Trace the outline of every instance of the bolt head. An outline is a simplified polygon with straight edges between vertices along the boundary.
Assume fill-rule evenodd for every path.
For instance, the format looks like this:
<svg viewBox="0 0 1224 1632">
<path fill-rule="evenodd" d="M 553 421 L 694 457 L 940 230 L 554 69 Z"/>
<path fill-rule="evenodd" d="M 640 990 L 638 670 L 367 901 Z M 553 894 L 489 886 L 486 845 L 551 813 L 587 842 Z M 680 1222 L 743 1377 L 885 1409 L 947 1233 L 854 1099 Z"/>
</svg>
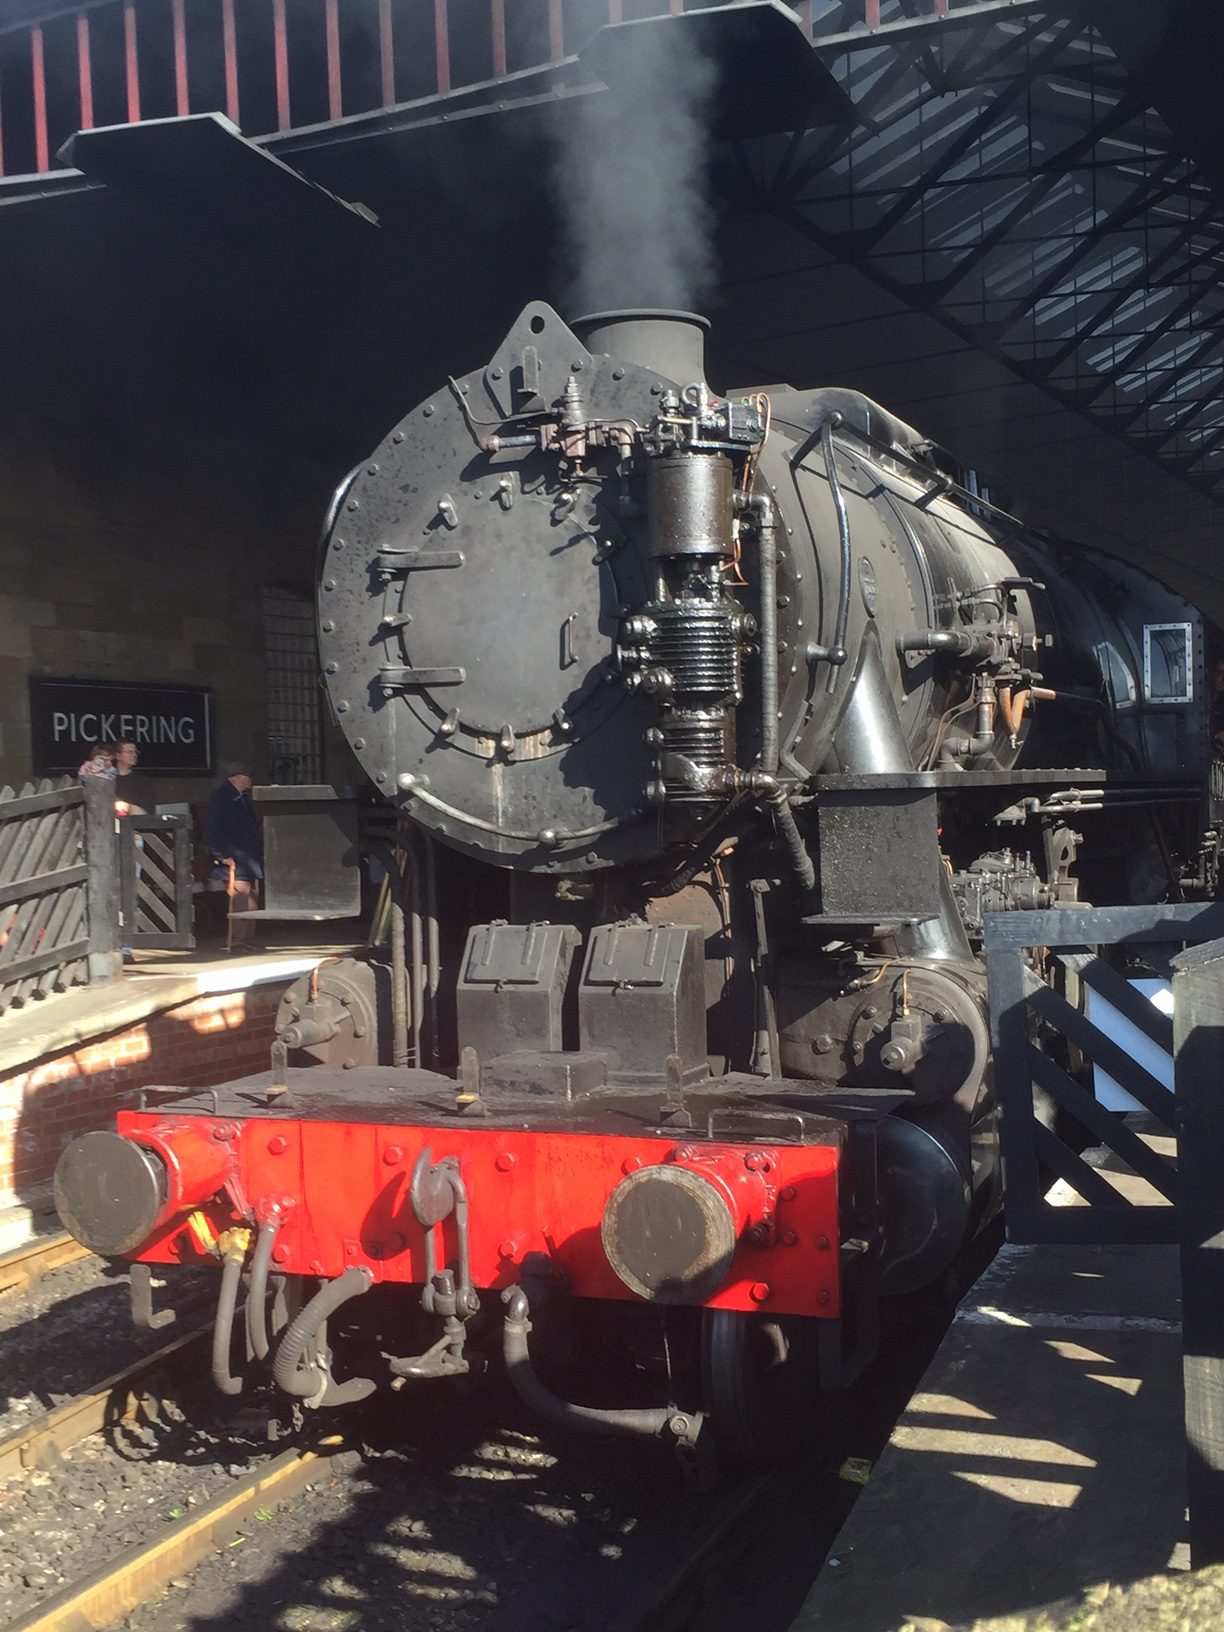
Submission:
<svg viewBox="0 0 1224 1632">
<path fill-rule="evenodd" d="M 386 1147 L 383 1152 L 382 1160 L 385 1165 L 394 1166 L 401 1164 L 404 1158 L 403 1148 L 394 1144 Z"/>
<path fill-rule="evenodd" d="M 644 1165 L 642 1159 L 636 1156 L 627 1156 L 621 1164 L 621 1171 L 626 1176 L 638 1170 Z"/>
<path fill-rule="evenodd" d="M 792 1247 L 798 1244 L 799 1237 L 796 1232 L 789 1230 L 783 1233 L 782 1240 L 783 1244 L 788 1247 Z"/>
<path fill-rule="evenodd" d="M 766 1158 L 762 1152 L 754 1150 L 746 1153 L 744 1157 L 744 1167 L 751 1171 L 759 1171 L 766 1167 Z"/>
<path fill-rule="evenodd" d="M 673 1154 L 676 1161 L 687 1161 L 692 1160 L 695 1154 L 694 1147 L 687 1145 L 681 1145 L 676 1147 Z"/>
<path fill-rule="evenodd" d="M 283 1135 L 277 1135 L 268 1141 L 268 1153 L 274 1156 L 278 1156 L 284 1153 L 288 1148 L 288 1139 Z"/>
<path fill-rule="evenodd" d="M 288 1247 L 282 1243 L 278 1243 L 273 1247 L 272 1254 L 273 1261 L 279 1264 L 284 1264 L 288 1261 L 290 1256 Z"/>
<path fill-rule="evenodd" d="M 750 1296 L 753 1302 L 760 1304 L 767 1302 L 771 1295 L 771 1288 L 769 1284 L 764 1282 L 755 1282 L 750 1289 Z"/>
<path fill-rule="evenodd" d="M 497 1171 L 504 1173 L 513 1169 L 517 1164 L 517 1157 L 515 1153 L 506 1151 L 498 1153 L 494 1163 Z"/>
<path fill-rule="evenodd" d="M 506 1238 L 499 1243 L 498 1254 L 501 1259 L 511 1260 L 517 1257 L 518 1249 L 517 1242 L 511 1238 Z"/>
<path fill-rule="evenodd" d="M 793 1185 L 787 1185 L 780 1191 L 780 1199 L 784 1201 L 790 1201 L 794 1200 L 797 1194 L 797 1188 Z"/>
<path fill-rule="evenodd" d="M 826 1235 L 822 1235 L 817 1238 L 816 1246 L 820 1250 L 828 1250 L 830 1247 L 830 1240 Z"/>
</svg>

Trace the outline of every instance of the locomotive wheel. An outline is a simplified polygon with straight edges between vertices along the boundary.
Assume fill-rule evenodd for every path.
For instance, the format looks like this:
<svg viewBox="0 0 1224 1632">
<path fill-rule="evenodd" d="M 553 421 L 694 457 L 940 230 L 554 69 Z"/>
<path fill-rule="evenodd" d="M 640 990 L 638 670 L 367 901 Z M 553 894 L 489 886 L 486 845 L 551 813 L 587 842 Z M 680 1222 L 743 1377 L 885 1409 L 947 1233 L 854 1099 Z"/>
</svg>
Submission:
<svg viewBox="0 0 1224 1632">
<path fill-rule="evenodd" d="M 774 1318 L 708 1309 L 703 1312 L 701 1345 L 704 1400 L 721 1456 L 730 1462 L 757 1465 L 777 1464 L 790 1458 L 814 1437 L 819 1430 L 827 1401 L 819 1386 L 817 1322 L 793 1317 Z"/>
</svg>

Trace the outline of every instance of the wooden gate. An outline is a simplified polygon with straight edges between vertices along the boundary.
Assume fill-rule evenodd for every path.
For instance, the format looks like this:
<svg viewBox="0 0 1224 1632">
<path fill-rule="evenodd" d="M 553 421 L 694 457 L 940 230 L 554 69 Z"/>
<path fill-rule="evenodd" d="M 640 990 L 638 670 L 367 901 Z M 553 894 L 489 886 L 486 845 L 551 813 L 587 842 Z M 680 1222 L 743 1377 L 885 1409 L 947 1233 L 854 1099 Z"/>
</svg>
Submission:
<svg viewBox="0 0 1224 1632">
<path fill-rule="evenodd" d="M 988 915 L 985 933 L 995 1077 L 1000 1104 L 1008 1238 L 1018 1242 L 1118 1244 L 1177 1241 L 1177 1161 L 1154 1147 L 1171 1143 L 1175 1122 L 1173 1023 L 1115 967 L 1127 950 L 1167 968 L 1170 954 L 1224 935 L 1224 904 L 1204 903 L 1092 909 L 1079 907 Z M 1097 1096 L 1103 1073 L 1115 1091 L 1115 1102 L 1145 1113 L 1159 1133 L 1146 1139 Z M 1146 1181 L 1146 1199 L 1136 1201 L 1115 1178 L 1118 1171 Z M 1063 1203 L 1051 1187 L 1055 1178 L 1062 1181 Z M 1083 1158 L 1093 1148 L 1098 1166 Z M 1065 1205 L 1066 1191 L 1074 1192 L 1074 1205 Z"/>
<path fill-rule="evenodd" d="M 84 795 L 80 784 L 63 779 L 26 783 L 18 793 L 11 787 L 0 788 L 0 1015 L 16 1004 L 88 981 L 90 944 L 87 911 L 87 869 L 84 844 Z"/>
<path fill-rule="evenodd" d="M 126 817 L 119 822 L 120 872 L 120 904 L 123 946 L 130 949 L 147 948 L 190 949 L 194 944 L 192 917 L 191 835 L 189 818 L 182 815 L 143 815 Z"/>
</svg>

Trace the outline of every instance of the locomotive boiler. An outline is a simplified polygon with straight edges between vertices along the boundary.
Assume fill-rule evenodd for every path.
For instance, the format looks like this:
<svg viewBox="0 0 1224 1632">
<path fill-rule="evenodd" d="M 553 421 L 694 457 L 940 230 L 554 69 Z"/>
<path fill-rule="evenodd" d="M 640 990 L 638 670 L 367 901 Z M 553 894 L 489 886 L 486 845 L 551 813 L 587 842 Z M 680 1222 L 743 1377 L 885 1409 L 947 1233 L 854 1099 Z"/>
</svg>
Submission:
<svg viewBox="0 0 1224 1632">
<path fill-rule="evenodd" d="M 939 1282 L 999 1203 L 999 1175 L 981 933 L 985 913 L 1090 899 L 1130 901 L 1214 888 L 1215 834 L 1205 819 L 1209 742 L 1203 622 L 1191 605 L 1137 568 L 1038 536 L 995 508 L 920 434 L 856 392 L 768 387 L 716 395 L 706 382 L 703 320 L 683 312 L 616 312 L 568 325 L 546 304 L 529 305 L 484 367 L 446 382 L 398 424 L 338 493 L 319 561 L 319 652 L 334 713 L 371 782 L 398 811 L 398 837 L 379 852 L 395 899 L 388 953 L 326 965 L 287 994 L 270 1072 L 204 1093 L 161 1094 L 66 1149 L 55 1180 L 60 1216 L 87 1246 L 131 1259 L 137 1307 L 148 1320 L 150 1265 L 220 1264 L 213 1371 L 227 1393 L 267 1378 L 300 1406 L 329 1405 L 503 1361 L 515 1388 L 544 1415 L 585 1431 L 649 1433 L 686 1447 L 709 1435 L 743 1456 L 767 1456 L 872 1356 L 879 1299 Z M 380 1334 L 373 1348 L 344 1342 L 362 1314 Z M 232 1328 L 245 1279 L 245 1357 Z"/>
</svg>

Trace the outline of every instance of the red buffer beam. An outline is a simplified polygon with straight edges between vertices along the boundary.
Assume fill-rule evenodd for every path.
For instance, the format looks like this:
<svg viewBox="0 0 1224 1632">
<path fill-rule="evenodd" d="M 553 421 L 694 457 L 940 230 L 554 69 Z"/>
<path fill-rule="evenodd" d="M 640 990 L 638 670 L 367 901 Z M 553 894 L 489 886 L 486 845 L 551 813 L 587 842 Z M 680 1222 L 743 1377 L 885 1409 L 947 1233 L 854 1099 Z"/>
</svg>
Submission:
<svg viewBox="0 0 1224 1632">
<path fill-rule="evenodd" d="M 840 1312 L 839 1235 L 840 1143 L 767 1147 L 729 1144 L 689 1146 L 670 1137 L 489 1128 L 319 1121 L 286 1117 L 213 1120 L 151 1112 L 124 1112 L 117 1121 L 123 1139 L 150 1152 L 166 1175 L 163 1204 L 147 1239 L 128 1254 L 143 1263 L 201 1262 L 228 1228 L 280 1221 L 272 1260 L 280 1272 L 333 1279 L 352 1267 L 366 1268 L 377 1283 L 421 1284 L 433 1272 L 430 1243 L 412 1208 L 412 1179 L 418 1167 L 454 1160 L 466 1191 L 471 1282 L 482 1291 L 516 1285 L 527 1266 L 545 1266 L 575 1296 L 631 1302 L 650 1278 L 650 1252 L 633 1221 L 672 1206 L 706 1230 L 717 1272 L 706 1284 L 699 1265 L 684 1297 L 663 1297 L 723 1309 L 836 1318 Z M 443 1228 L 442 1256 L 453 1262 L 459 1250 L 453 1218 Z"/>
</svg>

